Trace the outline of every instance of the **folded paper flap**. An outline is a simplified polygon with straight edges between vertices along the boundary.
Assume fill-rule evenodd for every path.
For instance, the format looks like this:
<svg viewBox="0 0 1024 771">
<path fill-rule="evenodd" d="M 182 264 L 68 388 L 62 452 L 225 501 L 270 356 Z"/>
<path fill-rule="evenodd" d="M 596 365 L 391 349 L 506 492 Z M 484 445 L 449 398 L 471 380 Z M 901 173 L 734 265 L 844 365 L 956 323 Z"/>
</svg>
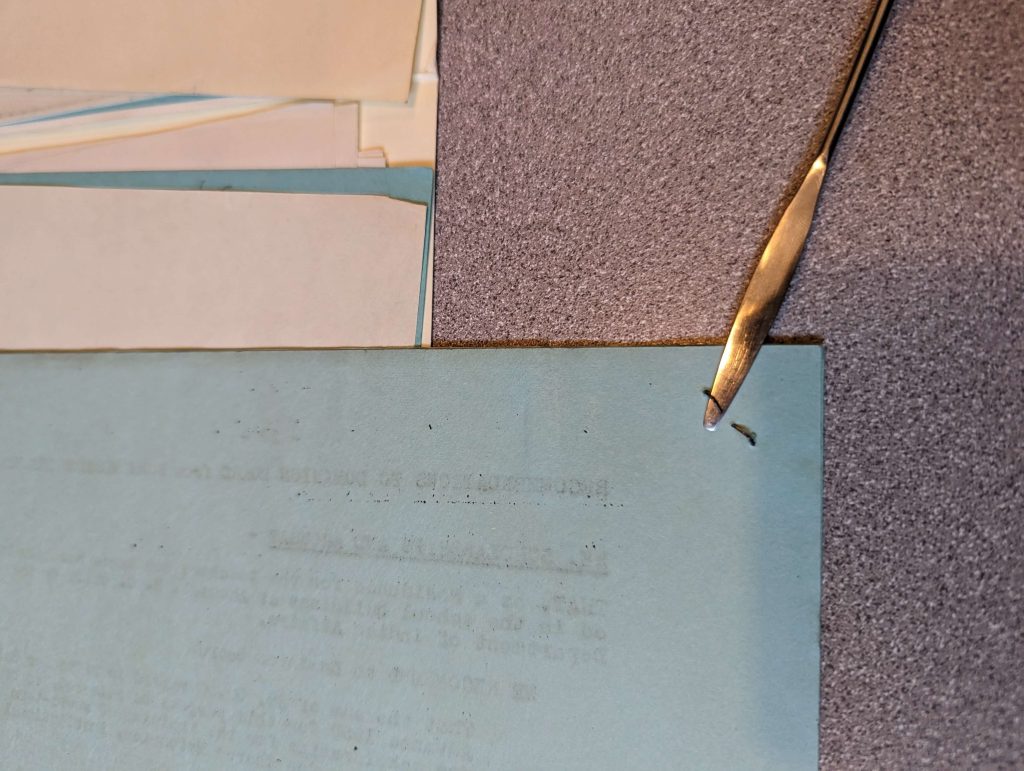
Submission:
<svg viewBox="0 0 1024 771">
<path fill-rule="evenodd" d="M 291 0 L 285 4 L 276 0 L 157 0 L 141 3 L 130 0 L 6 0 L 0 7 L 0 85 L 60 89 L 221 94 L 307 98 L 405 100 L 414 68 L 422 0 Z"/>
</svg>

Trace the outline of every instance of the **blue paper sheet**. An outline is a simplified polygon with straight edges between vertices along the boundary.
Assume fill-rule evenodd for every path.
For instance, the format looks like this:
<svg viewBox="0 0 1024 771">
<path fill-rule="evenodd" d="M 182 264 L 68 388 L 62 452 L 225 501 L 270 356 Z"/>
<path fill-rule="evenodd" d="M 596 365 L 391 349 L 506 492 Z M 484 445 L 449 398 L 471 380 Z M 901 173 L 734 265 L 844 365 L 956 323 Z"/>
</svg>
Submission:
<svg viewBox="0 0 1024 771">
<path fill-rule="evenodd" d="M 495 769 L 815 769 L 817 765 L 819 565 L 822 469 L 822 359 L 819 347 L 766 347 L 729 416 L 757 432 L 756 446 L 726 425 L 714 434 L 702 430 L 703 388 L 720 355 L 716 348 L 653 348 L 14 355 L 0 357 L 0 680 L 0 739 L 6 767 L 59 769 L 160 768 L 233 769 L 414 768 Z"/>
</svg>

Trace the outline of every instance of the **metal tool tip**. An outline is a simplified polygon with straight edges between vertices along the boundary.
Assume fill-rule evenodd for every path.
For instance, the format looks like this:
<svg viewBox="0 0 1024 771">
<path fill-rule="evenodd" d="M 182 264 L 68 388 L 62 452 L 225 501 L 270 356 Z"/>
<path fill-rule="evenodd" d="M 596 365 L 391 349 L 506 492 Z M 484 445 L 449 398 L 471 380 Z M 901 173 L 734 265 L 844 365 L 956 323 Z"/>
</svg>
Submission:
<svg viewBox="0 0 1024 771">
<path fill-rule="evenodd" d="M 716 401 L 712 396 L 708 401 L 703 421 L 704 428 L 709 431 L 715 431 L 724 414 Z"/>
</svg>

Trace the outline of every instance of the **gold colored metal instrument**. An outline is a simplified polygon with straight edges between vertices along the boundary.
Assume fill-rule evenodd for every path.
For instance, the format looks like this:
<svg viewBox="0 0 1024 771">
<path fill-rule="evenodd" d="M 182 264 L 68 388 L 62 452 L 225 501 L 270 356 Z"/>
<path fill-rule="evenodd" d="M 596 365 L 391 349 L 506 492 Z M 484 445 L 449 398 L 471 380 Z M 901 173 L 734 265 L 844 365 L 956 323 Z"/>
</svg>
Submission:
<svg viewBox="0 0 1024 771">
<path fill-rule="evenodd" d="M 828 163 L 849 113 L 891 6 L 891 0 L 880 0 L 865 34 L 824 141 L 801 185 L 780 219 L 765 248 L 743 297 L 722 356 L 713 385 L 707 394 L 709 398 L 704 417 L 704 427 L 709 430 L 715 429 L 733 400 L 751 367 L 777 314 L 789 285 L 811 226 Z"/>
</svg>

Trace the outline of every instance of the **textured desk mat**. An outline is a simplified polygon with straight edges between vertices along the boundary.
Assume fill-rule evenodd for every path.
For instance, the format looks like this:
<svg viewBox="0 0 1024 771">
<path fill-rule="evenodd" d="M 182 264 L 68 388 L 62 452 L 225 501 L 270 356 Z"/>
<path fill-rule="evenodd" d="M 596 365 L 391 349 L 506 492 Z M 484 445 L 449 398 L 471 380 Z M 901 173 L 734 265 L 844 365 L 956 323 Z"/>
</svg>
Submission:
<svg viewBox="0 0 1024 771">
<path fill-rule="evenodd" d="M 824 769 L 1024 766 L 1024 259 L 1022 131 L 1024 5 L 1014 0 L 965 3 L 898 0 L 831 168 L 815 227 L 775 332 L 782 339 L 821 339 L 826 347 L 826 461 L 821 760 Z M 442 8 L 440 133 L 434 343 L 723 341 L 744 284 L 776 216 L 812 153 L 872 8 L 872 0 L 660 2 L 656 0 L 445 0 Z"/>
</svg>

